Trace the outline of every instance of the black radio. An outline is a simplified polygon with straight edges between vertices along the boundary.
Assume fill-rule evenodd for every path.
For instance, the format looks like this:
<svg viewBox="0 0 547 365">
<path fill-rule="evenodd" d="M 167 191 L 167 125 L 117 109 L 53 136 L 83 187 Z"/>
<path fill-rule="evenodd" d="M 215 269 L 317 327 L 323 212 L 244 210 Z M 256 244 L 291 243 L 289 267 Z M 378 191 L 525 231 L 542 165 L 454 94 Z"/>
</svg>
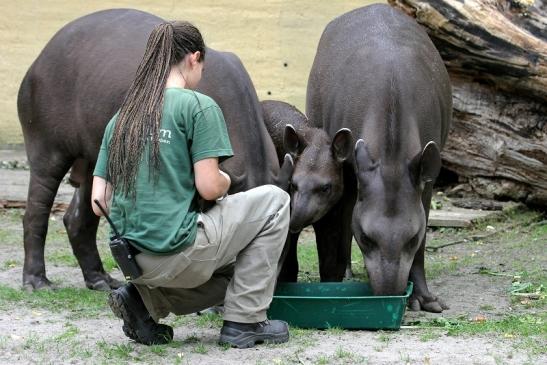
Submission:
<svg viewBox="0 0 547 365">
<path fill-rule="evenodd" d="M 126 238 L 121 237 L 113 223 L 105 210 L 96 198 L 94 201 L 104 215 L 113 230 L 114 234 L 110 239 L 109 245 L 111 250 L 112 255 L 127 281 L 128 280 L 134 280 L 142 275 L 142 271 L 136 261 L 135 256 L 138 252 L 138 250 L 132 246 Z"/>
</svg>

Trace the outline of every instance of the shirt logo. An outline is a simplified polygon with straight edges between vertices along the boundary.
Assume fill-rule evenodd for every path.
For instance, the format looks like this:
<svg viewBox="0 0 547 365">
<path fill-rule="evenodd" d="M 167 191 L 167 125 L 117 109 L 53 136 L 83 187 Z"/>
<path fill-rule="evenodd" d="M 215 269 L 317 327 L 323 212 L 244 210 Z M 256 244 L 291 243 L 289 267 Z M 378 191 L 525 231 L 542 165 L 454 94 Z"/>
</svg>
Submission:
<svg viewBox="0 0 547 365">
<path fill-rule="evenodd" d="M 171 130 L 167 129 L 160 129 L 159 132 L 159 142 L 161 143 L 170 144 L 171 134 Z"/>
</svg>

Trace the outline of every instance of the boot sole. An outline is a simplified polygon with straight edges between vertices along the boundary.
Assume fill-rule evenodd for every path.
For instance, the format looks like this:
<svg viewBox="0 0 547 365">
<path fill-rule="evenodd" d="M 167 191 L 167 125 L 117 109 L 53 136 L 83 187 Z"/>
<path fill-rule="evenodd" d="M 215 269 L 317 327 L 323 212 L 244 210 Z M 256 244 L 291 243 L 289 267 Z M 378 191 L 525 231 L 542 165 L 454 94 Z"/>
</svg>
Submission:
<svg viewBox="0 0 547 365">
<path fill-rule="evenodd" d="M 243 333 L 238 336 L 234 337 L 230 337 L 222 335 L 220 337 L 219 344 L 228 344 L 232 347 L 235 347 L 241 349 L 254 347 L 257 344 L 265 343 L 268 344 L 278 344 L 287 342 L 289 339 L 289 333 L 277 334 L 278 335 L 272 334 L 267 335 L 261 334 L 260 335 L 249 333 Z"/>
<path fill-rule="evenodd" d="M 156 325 L 156 329 L 163 327 L 168 333 L 158 333 L 147 335 L 139 334 L 138 330 L 131 324 L 138 320 L 129 314 L 129 310 L 127 305 L 123 296 L 116 291 L 112 291 L 108 299 L 108 303 L 115 316 L 123 320 L 124 324 L 122 328 L 125 335 L 135 341 L 147 345 L 159 345 L 171 342 L 173 337 L 173 330 L 171 327 L 164 325 Z"/>
<path fill-rule="evenodd" d="M 129 324 L 131 320 L 126 308 L 123 297 L 119 293 L 112 291 L 108 298 L 108 303 L 112 311 L 116 317 L 124 321 L 123 330 L 124 334 L 128 337 L 136 341 L 139 341 L 135 330 Z"/>
</svg>

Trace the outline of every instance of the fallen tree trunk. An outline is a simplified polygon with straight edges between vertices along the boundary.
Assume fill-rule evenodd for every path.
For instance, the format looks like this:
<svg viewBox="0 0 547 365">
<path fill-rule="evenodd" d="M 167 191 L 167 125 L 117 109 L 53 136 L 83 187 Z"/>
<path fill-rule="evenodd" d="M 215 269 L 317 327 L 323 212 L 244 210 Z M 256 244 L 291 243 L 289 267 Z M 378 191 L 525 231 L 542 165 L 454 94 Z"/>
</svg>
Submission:
<svg viewBox="0 0 547 365">
<path fill-rule="evenodd" d="M 454 118 L 449 138 L 442 155 L 445 167 L 459 175 L 460 179 L 468 182 L 478 194 L 491 198 L 510 198 L 534 205 L 547 206 L 547 25 L 544 0 L 474 0 L 389 0 L 390 4 L 405 11 L 425 27 L 442 56 L 450 75 L 453 87 Z"/>
</svg>

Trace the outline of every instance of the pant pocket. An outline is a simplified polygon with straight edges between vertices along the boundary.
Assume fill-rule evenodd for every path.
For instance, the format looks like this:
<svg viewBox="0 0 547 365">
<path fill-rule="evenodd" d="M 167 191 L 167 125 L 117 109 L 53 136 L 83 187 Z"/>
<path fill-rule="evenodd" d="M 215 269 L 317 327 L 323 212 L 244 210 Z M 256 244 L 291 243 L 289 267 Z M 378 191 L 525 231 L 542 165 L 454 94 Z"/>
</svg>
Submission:
<svg viewBox="0 0 547 365">
<path fill-rule="evenodd" d="M 144 284 L 151 288 L 160 287 L 164 286 L 178 276 L 180 272 L 186 269 L 190 265 L 191 261 L 182 251 L 176 254 L 167 256 L 157 256 L 144 254 L 142 253 L 136 256 L 137 262 L 143 271 L 143 275 L 139 278 L 132 281 L 137 284 Z"/>
<path fill-rule="evenodd" d="M 211 242 L 207 234 L 207 230 L 198 225 L 198 230 L 195 242 L 192 248 L 186 254 L 189 263 L 173 278 L 171 282 L 164 284 L 168 287 L 194 288 L 203 284 L 209 280 L 212 276 L 217 267 L 219 246 L 216 242 Z"/>
</svg>

